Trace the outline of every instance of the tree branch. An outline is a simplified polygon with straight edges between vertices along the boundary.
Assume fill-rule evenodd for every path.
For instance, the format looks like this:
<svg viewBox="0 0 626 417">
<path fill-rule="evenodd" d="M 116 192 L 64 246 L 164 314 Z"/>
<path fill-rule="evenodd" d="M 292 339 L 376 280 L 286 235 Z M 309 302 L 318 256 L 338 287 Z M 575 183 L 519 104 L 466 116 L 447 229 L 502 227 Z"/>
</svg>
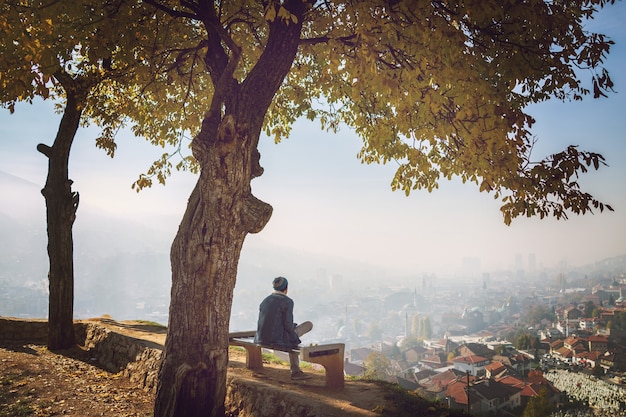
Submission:
<svg viewBox="0 0 626 417">
<path fill-rule="evenodd" d="M 300 40 L 300 44 L 305 45 L 316 45 L 322 43 L 327 43 L 333 40 L 338 41 L 342 43 L 347 46 L 354 46 L 357 44 L 351 41 L 357 38 L 357 34 L 351 34 L 353 35 L 343 36 L 335 38 L 328 36 L 319 37 L 311 38 L 304 38 Z"/>
<path fill-rule="evenodd" d="M 166 6 L 162 4 L 157 0 L 142 0 L 146 3 L 149 4 L 158 9 L 175 18 L 187 18 L 193 20 L 198 20 L 198 16 L 193 13 L 189 13 L 178 10 L 173 9 Z"/>
</svg>

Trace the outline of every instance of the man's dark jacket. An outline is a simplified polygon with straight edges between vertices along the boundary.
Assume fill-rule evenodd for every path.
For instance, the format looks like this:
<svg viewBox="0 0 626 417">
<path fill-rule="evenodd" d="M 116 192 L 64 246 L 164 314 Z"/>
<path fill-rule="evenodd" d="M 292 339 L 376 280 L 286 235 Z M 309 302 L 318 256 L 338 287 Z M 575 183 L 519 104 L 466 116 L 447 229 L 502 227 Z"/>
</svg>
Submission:
<svg viewBox="0 0 626 417">
<path fill-rule="evenodd" d="M 295 325 L 293 321 L 293 310 L 294 304 L 293 300 L 286 295 L 280 292 L 273 292 L 262 301 L 259 308 L 259 315 L 257 331 L 255 337 L 255 343 L 268 346 L 275 346 L 279 348 L 296 348 L 301 341 L 295 331 Z"/>
</svg>

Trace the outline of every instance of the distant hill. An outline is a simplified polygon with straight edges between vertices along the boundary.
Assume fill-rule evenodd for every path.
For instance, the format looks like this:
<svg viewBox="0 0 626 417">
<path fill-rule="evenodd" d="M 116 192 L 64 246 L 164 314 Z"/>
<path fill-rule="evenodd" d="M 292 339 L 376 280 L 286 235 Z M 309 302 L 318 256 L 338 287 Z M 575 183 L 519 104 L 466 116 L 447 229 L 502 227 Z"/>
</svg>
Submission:
<svg viewBox="0 0 626 417">
<path fill-rule="evenodd" d="M 77 311 L 99 308 L 109 311 L 118 309 L 126 311 L 134 309 L 137 295 L 154 296 L 157 292 L 164 298 L 168 298 L 170 277 L 169 252 L 173 234 L 163 231 L 157 224 L 154 228 L 125 219 L 109 215 L 86 204 L 81 204 L 78 209 L 76 221 L 73 228 L 74 243 L 75 305 Z M 48 268 L 45 201 L 40 192 L 40 186 L 0 170 L 0 193 L 3 197 L 0 204 L 0 282 L 6 288 L 28 288 L 33 292 L 41 292 L 40 297 L 47 298 L 47 284 L 32 285 L 31 283 L 46 283 Z"/>
<path fill-rule="evenodd" d="M 0 171 L 0 194 L 2 197 L 0 205 L 0 219 L 10 219 L 22 223 L 29 223 L 40 220 L 41 216 L 45 216 L 45 202 L 40 190 L 43 187 L 19 177 Z"/>
<path fill-rule="evenodd" d="M 626 254 L 623 255 L 607 258 L 596 262 L 582 268 L 583 269 L 613 271 L 611 270 L 623 272 L 626 271 Z"/>
<path fill-rule="evenodd" d="M 170 247 L 176 232 L 176 227 L 164 227 L 165 222 L 139 222 L 104 212 L 81 201 L 74 226 L 75 310 L 80 317 L 107 313 L 118 317 L 142 318 L 136 310 L 139 304 L 148 313 L 158 310 L 159 314 L 166 314 L 171 282 Z M 45 301 L 48 269 L 45 201 L 40 192 L 42 186 L 4 172 L 0 171 L 0 228 L 0 287 L 28 288 L 31 292 L 40 292 L 38 296 Z M 303 252 L 293 247 L 269 245 L 256 235 L 246 240 L 238 268 L 235 304 L 236 309 L 242 311 L 251 308 L 255 315 L 260 300 L 267 294 L 273 277 L 283 275 L 293 279 L 293 296 L 328 290 L 330 275 L 374 281 L 384 273 L 378 268 L 336 257 L 320 256 Z M 303 296 L 302 307 L 313 301 Z"/>
<path fill-rule="evenodd" d="M 578 285 L 582 287 L 586 287 L 602 283 L 606 284 L 610 281 L 622 279 L 626 278 L 626 254 L 622 255 L 603 259 L 575 269 L 570 275 L 570 285 L 574 286 Z"/>
</svg>

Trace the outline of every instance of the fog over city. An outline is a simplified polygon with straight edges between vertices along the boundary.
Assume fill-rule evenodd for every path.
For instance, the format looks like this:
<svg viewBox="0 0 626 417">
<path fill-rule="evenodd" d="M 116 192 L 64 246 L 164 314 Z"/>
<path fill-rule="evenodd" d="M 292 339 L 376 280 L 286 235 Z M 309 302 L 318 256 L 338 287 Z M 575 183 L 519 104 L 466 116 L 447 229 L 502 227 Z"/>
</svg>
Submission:
<svg viewBox="0 0 626 417">
<path fill-rule="evenodd" d="M 491 255 L 476 256 L 476 248 L 467 247 L 467 252 L 450 252 L 447 256 L 448 268 L 410 268 L 404 260 L 398 258 L 397 265 L 375 257 L 365 260 L 350 256 L 350 250 L 328 253 L 323 246 L 318 252 L 285 243 L 281 244 L 264 240 L 263 233 L 247 238 L 241 257 L 232 315 L 231 330 L 254 328 L 258 304 L 269 291 L 272 278 L 280 274 L 290 279 L 290 295 L 296 302 L 296 320 L 315 320 L 320 327 L 336 331 L 337 320 L 349 321 L 349 309 L 362 308 L 353 304 L 356 297 L 373 295 L 383 297 L 396 293 L 404 294 L 408 303 L 416 289 L 423 289 L 425 281 L 442 292 L 461 293 L 482 287 L 486 276 L 493 281 L 509 280 L 512 284 L 522 276 L 537 282 L 538 286 L 550 284 L 561 274 L 580 276 L 579 268 L 594 261 L 585 259 L 580 262 L 550 256 L 530 246 L 527 252 L 501 251 L 503 255 L 499 262 L 485 262 Z M 81 203 L 74 229 L 75 286 L 75 318 L 90 318 L 108 314 L 119 320 L 130 319 L 152 320 L 166 325 L 169 299 L 170 281 L 169 247 L 175 234 L 177 221 L 173 213 L 124 215 L 113 210 L 107 211 L 87 202 L 81 193 Z M 0 238 L 0 315 L 28 317 L 47 317 L 47 280 L 48 260 L 46 252 L 45 205 L 39 191 L 41 186 L 23 178 L 0 171 L 0 193 L 7 197 L 0 207 L 0 227 L 3 232 Z M 472 306 L 469 300 L 467 305 L 459 304 L 449 307 L 459 312 Z M 330 247 L 343 236 L 330 234 L 327 239 Z M 336 312 L 317 305 L 335 302 Z M 415 236 L 416 246 L 429 236 Z M 517 246 L 512 242 L 502 241 L 498 244 Z M 585 237 L 581 235 L 579 245 L 585 245 Z M 562 241 L 562 246 L 573 247 L 568 241 Z M 402 247 L 397 256 L 406 256 Z M 419 262 L 420 252 L 412 254 Z M 590 217 L 601 221 L 603 215 Z M 442 225 L 442 233 L 451 233 Z M 390 248 L 380 247 L 381 254 Z M 607 252 L 605 258 L 617 255 Z"/>
</svg>

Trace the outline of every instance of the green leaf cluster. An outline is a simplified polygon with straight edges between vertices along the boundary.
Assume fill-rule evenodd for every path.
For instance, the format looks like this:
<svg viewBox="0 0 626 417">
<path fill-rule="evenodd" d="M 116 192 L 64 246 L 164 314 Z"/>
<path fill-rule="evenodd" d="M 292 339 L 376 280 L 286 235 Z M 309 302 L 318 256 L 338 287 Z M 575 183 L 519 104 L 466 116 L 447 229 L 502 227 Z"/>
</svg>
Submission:
<svg viewBox="0 0 626 417">
<path fill-rule="evenodd" d="M 82 126 L 93 124 L 101 127 L 101 133 L 94 143 L 112 157 L 116 149 L 116 137 L 120 129 L 129 126 L 134 133 L 161 147 L 173 146 L 176 152 L 182 153 L 182 146 L 191 142 L 185 139 L 197 131 L 201 118 L 201 109 L 191 109 L 199 100 L 185 86 L 194 68 L 180 66 L 174 74 L 156 72 L 157 63 L 170 66 L 178 58 L 171 52 L 181 41 L 171 33 L 180 33 L 181 28 L 161 13 L 137 0 L 86 0 L 66 2 L 45 0 L 8 0 L 0 6 L 0 91 L 0 104 L 13 112 L 18 101 L 32 102 L 35 97 L 55 100 L 58 111 L 63 111 L 69 90 L 85 91 L 78 105 L 82 113 Z M 169 172 L 171 154 L 166 165 L 158 160 L 137 183 L 138 187 L 150 184 L 153 176 L 163 183 Z M 196 164 L 190 155 L 183 155 L 175 168 L 196 170 Z M 168 49 L 168 54 L 155 55 L 155 42 Z M 202 84 L 202 79 L 194 83 Z"/>
</svg>

